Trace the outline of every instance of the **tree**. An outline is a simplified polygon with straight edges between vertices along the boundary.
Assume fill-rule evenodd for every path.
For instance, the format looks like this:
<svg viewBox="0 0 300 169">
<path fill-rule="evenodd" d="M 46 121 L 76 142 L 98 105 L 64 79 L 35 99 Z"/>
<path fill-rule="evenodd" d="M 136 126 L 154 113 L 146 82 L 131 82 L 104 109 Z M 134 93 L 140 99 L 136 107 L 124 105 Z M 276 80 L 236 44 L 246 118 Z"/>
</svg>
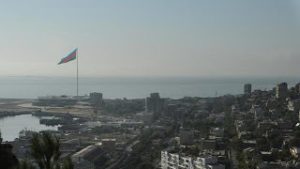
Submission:
<svg viewBox="0 0 300 169">
<path fill-rule="evenodd" d="M 26 160 L 24 160 L 20 162 L 18 167 L 16 168 L 19 169 L 36 169 L 36 167 L 31 164 L 31 163 Z"/>
<path fill-rule="evenodd" d="M 3 169 L 13 168 L 17 166 L 18 166 L 19 161 L 18 160 L 14 154 L 12 152 L 12 147 L 13 149 L 12 145 L 8 144 L 2 144 L 2 140 L 1 133 L 0 131 L 0 168 Z"/>
<path fill-rule="evenodd" d="M 71 158 L 67 158 L 66 161 L 65 159 L 61 168 L 62 169 L 74 169 L 74 166 L 71 160 Z"/>
<path fill-rule="evenodd" d="M 41 132 L 43 133 L 38 133 L 34 134 L 32 139 L 31 142 L 31 154 L 33 158 L 34 158 L 40 169 L 52 169 L 56 168 L 59 164 L 58 163 L 59 158 L 61 154 L 59 149 L 60 147 L 60 143 L 58 138 L 54 136 L 47 132 Z"/>
<path fill-rule="evenodd" d="M 72 162 L 70 158 L 64 159 L 62 163 L 60 160 L 60 154 L 61 156 L 60 148 L 60 144 L 59 139 L 48 132 L 42 132 L 40 133 L 36 133 L 34 134 L 32 139 L 31 140 L 31 155 L 38 166 L 39 169 L 73 169 L 74 167 Z M 36 166 L 32 163 L 26 160 L 20 162 L 16 169 L 36 169 Z"/>
</svg>

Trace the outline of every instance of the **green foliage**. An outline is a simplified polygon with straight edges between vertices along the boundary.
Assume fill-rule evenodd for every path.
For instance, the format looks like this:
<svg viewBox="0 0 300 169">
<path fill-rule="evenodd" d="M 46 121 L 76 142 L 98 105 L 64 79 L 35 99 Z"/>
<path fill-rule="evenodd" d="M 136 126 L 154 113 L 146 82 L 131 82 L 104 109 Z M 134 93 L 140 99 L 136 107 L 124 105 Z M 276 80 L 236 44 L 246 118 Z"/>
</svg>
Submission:
<svg viewBox="0 0 300 169">
<path fill-rule="evenodd" d="M 266 138 L 262 137 L 261 138 L 257 138 L 256 141 L 257 141 L 257 145 L 256 146 L 257 150 L 262 151 L 268 151 L 270 148 L 270 144 Z"/>
<path fill-rule="evenodd" d="M 140 142 L 133 147 L 133 151 L 130 157 L 124 164 L 125 165 L 121 167 L 124 169 L 133 169 L 131 168 L 140 169 L 150 169 L 154 168 L 153 164 L 159 159 L 160 159 L 160 154 L 162 149 L 164 148 L 163 145 L 153 145 L 152 143 L 153 139 L 165 138 L 169 137 L 168 132 L 161 131 L 157 131 L 152 129 L 144 129 L 139 138 Z"/>
<path fill-rule="evenodd" d="M 17 168 L 18 169 L 36 169 L 36 167 L 32 165 L 33 164 L 28 161 L 27 160 L 23 160 L 23 162 L 22 160 Z"/>
<path fill-rule="evenodd" d="M 52 169 L 58 165 L 57 162 L 58 161 L 61 154 L 59 149 L 60 147 L 60 143 L 58 138 L 51 135 L 51 134 L 47 132 L 43 132 L 39 134 L 34 134 L 32 139 L 31 142 L 31 154 L 37 163 L 40 169 Z"/>
<path fill-rule="evenodd" d="M 295 132 L 295 138 L 300 138 L 300 131 L 298 127 Z"/>
<path fill-rule="evenodd" d="M 288 161 L 292 159 L 292 157 L 290 153 L 289 149 L 283 149 L 281 153 L 279 154 L 279 158 L 284 161 Z"/>
<path fill-rule="evenodd" d="M 71 160 L 72 159 L 68 157 L 66 160 L 65 159 L 62 165 L 62 168 L 60 169 L 74 169 L 74 166 Z"/>
<path fill-rule="evenodd" d="M 247 169 L 248 168 L 246 163 L 245 160 L 245 156 L 242 152 L 238 152 L 237 154 L 237 158 L 236 158 L 238 161 L 238 165 L 240 169 Z"/>
<path fill-rule="evenodd" d="M 59 138 L 56 137 L 47 132 L 43 132 L 38 134 L 38 133 L 34 134 L 32 139 L 31 142 L 31 154 L 35 161 L 38 165 L 40 169 L 73 169 L 74 167 L 70 158 L 65 159 L 61 164 L 60 161 L 60 154 L 61 156 Z M 24 165 L 22 166 L 26 167 L 30 166 L 33 167 L 28 163 L 23 163 Z M 27 169 L 27 168 L 21 168 L 23 169 Z M 28 169 L 32 169 L 33 168 L 29 168 Z"/>
<path fill-rule="evenodd" d="M 0 168 L 2 169 L 2 168 L 4 169 L 13 168 L 17 166 L 19 162 L 18 161 L 14 154 L 10 151 L 6 151 L 11 148 L 9 147 L 12 146 L 8 144 L 2 145 L 4 144 L 0 144 Z"/>
<path fill-rule="evenodd" d="M 234 125 L 234 120 L 231 114 L 231 112 L 226 112 L 225 115 L 224 130 L 225 136 L 230 137 L 228 138 L 233 138 L 236 134 L 235 126 Z"/>
<path fill-rule="evenodd" d="M 272 148 L 281 148 L 283 143 L 283 137 L 280 131 L 275 129 L 271 131 L 268 137 L 268 139 Z"/>
<path fill-rule="evenodd" d="M 300 145 L 300 138 L 293 138 L 295 139 L 291 139 L 289 143 L 289 144 L 291 147 L 294 146 L 299 147 Z"/>
<path fill-rule="evenodd" d="M 235 137 L 232 139 L 231 146 L 235 151 L 240 152 L 242 151 L 242 141 L 236 137 Z"/>
</svg>

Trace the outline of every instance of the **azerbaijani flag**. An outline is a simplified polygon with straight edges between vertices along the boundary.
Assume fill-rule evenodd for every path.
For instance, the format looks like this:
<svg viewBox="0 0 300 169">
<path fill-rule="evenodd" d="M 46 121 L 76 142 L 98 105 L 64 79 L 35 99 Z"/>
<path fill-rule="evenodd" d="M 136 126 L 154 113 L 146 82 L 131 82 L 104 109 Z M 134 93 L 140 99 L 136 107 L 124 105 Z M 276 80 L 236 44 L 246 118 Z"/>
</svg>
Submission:
<svg viewBox="0 0 300 169">
<path fill-rule="evenodd" d="M 75 49 L 65 57 L 61 59 L 61 60 L 58 64 L 58 65 L 61 64 L 69 62 L 76 59 L 77 55 L 77 51 L 78 49 L 77 48 Z"/>
</svg>

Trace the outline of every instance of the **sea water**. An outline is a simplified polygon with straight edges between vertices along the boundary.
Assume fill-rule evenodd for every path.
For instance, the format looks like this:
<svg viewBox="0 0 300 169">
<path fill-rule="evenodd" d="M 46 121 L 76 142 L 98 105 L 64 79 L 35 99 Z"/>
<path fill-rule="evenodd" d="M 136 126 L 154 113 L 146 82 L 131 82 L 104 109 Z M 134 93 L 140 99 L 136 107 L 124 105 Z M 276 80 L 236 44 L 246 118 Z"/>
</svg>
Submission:
<svg viewBox="0 0 300 169">
<path fill-rule="evenodd" d="M 10 116 L 2 118 L 0 118 L 0 127 L 1 135 L 3 139 L 3 141 L 12 141 L 19 137 L 19 133 L 23 130 L 25 130 L 36 131 L 36 132 L 44 130 L 58 130 L 58 126 L 47 126 L 43 124 L 40 124 L 39 118 L 30 114 L 24 114 L 22 115 Z"/>
<path fill-rule="evenodd" d="M 300 82 L 300 78 L 289 77 L 287 78 L 282 77 L 274 78 L 265 77 L 255 78 L 215 78 L 181 77 L 83 77 L 79 79 L 79 95 L 86 95 L 92 92 L 102 92 L 105 98 L 144 98 L 153 92 L 159 92 L 162 97 L 175 98 L 179 98 L 187 96 L 204 97 L 211 97 L 229 94 L 243 94 L 243 85 L 246 83 L 251 83 L 254 89 L 268 90 L 273 88 L 277 84 L 284 81 L 288 83 L 290 87 Z M 31 76 L 21 77 L 15 76 L 13 77 L 0 77 L 0 98 L 36 98 L 40 96 L 65 95 L 76 95 L 76 77 L 35 77 Z"/>
</svg>

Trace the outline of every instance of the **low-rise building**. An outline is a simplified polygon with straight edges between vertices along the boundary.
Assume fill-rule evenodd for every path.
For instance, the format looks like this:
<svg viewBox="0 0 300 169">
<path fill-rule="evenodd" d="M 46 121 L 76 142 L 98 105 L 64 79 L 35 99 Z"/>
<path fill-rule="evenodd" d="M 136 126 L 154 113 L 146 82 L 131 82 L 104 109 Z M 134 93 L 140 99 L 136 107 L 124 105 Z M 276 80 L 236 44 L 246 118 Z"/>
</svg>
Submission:
<svg viewBox="0 0 300 169">
<path fill-rule="evenodd" d="M 194 131 L 189 129 L 181 129 L 180 132 L 180 144 L 183 145 L 192 145 L 194 140 Z"/>
<path fill-rule="evenodd" d="M 219 163 L 217 157 L 209 155 L 198 157 L 193 158 L 193 157 L 186 156 L 182 156 L 178 154 L 175 154 L 169 153 L 166 151 L 162 151 L 161 154 L 161 168 L 164 169 L 225 169 L 225 166 Z"/>
<path fill-rule="evenodd" d="M 95 145 L 91 145 L 79 151 L 73 155 L 72 156 L 71 158 L 74 165 L 75 169 L 97 169 L 97 166 L 102 164 L 102 166 L 105 162 L 107 160 L 104 152 L 99 146 Z"/>
<path fill-rule="evenodd" d="M 52 96 L 40 97 L 35 101 L 32 104 L 35 106 L 44 106 L 59 107 L 72 106 L 76 104 L 77 103 L 77 99 L 76 98 L 63 95 L 64 96 Z"/>
<path fill-rule="evenodd" d="M 290 150 L 291 155 L 296 158 L 298 158 L 300 154 L 300 147 L 291 147 Z"/>
<path fill-rule="evenodd" d="M 295 99 L 297 100 L 290 100 L 288 103 L 288 109 L 293 112 L 299 112 L 300 108 L 300 99 Z"/>
<path fill-rule="evenodd" d="M 90 98 L 90 102 L 94 107 L 98 107 L 102 105 L 103 105 L 103 94 L 101 93 L 94 92 L 89 94 L 91 95 L 89 96 Z"/>
</svg>

